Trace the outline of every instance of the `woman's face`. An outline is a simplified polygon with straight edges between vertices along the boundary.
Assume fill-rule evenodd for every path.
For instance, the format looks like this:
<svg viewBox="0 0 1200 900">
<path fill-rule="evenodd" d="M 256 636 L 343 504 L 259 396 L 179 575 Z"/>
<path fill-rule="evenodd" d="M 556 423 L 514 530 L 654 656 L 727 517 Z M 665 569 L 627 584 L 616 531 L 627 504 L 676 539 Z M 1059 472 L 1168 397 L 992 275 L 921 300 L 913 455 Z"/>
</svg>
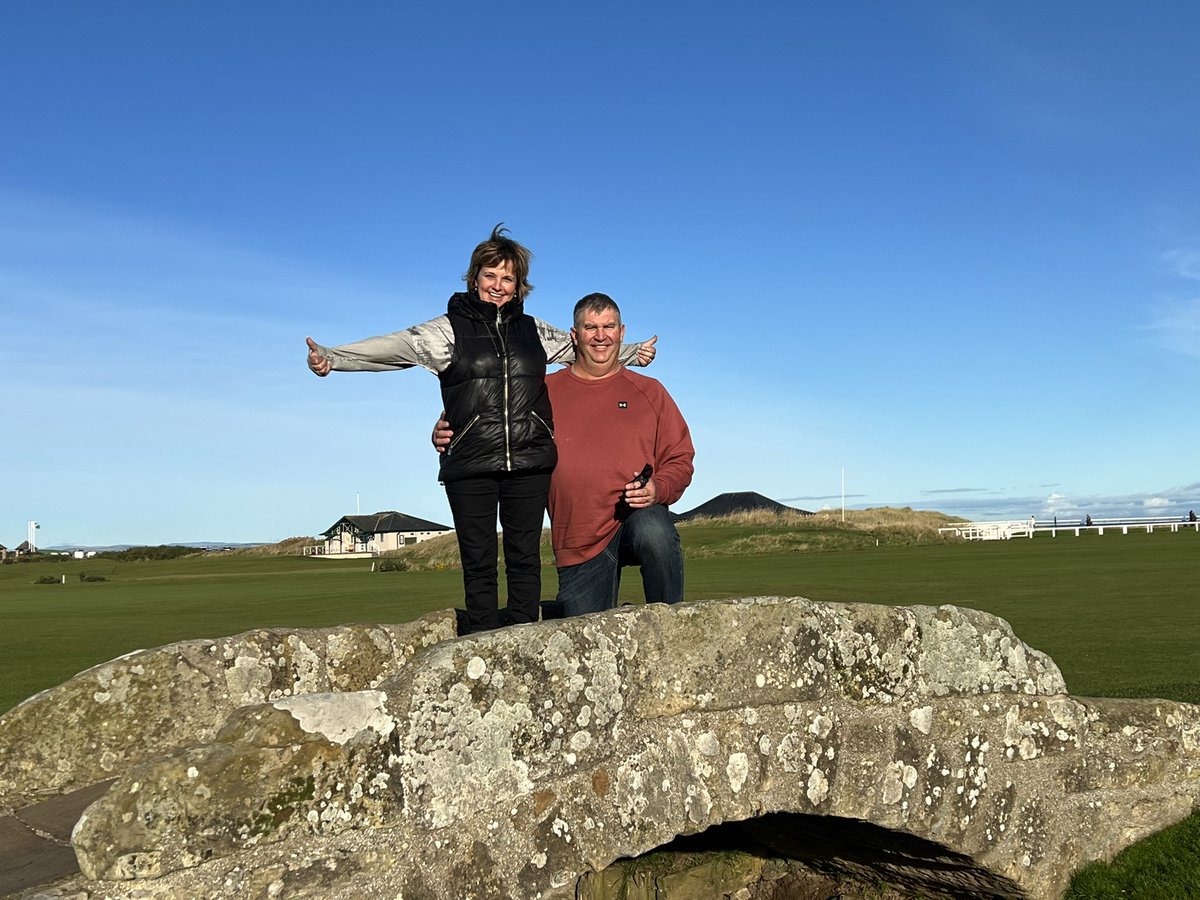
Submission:
<svg viewBox="0 0 1200 900">
<path fill-rule="evenodd" d="M 493 303 L 499 307 L 511 300 L 515 294 L 516 288 L 516 281 L 509 261 L 504 261 L 496 266 L 484 266 L 480 271 L 476 280 L 478 296 L 484 301 Z"/>
</svg>

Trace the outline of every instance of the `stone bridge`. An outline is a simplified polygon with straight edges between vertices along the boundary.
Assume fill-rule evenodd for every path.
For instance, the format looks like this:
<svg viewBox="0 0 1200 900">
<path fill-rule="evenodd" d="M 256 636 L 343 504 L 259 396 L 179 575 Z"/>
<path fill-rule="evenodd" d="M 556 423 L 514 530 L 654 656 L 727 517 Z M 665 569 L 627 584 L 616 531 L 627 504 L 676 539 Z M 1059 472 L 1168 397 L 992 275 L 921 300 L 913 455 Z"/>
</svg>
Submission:
<svg viewBox="0 0 1200 900">
<path fill-rule="evenodd" d="M 665 606 L 638 606 L 434 643 L 439 618 L 392 657 L 394 674 L 370 676 L 366 690 L 310 694 L 275 677 L 292 663 L 268 656 L 241 664 L 242 678 L 262 665 L 280 695 L 241 705 L 197 740 L 124 754 L 118 780 L 80 819 L 72 839 L 83 873 L 71 886 L 87 897 L 574 898 L 582 876 L 688 836 L 739 823 L 777 853 L 801 858 L 821 843 L 823 859 L 937 896 L 1056 897 L 1075 871 L 1191 813 L 1200 771 L 1200 707 L 1165 702 L 1072 698 L 1052 660 L 1018 640 L 1004 620 L 968 609 L 817 603 L 798 598 L 754 598 Z M 11 748 L 20 738 L 20 707 L 0 720 L 0 799 L 13 771 Z M 48 724 L 56 701 L 52 693 L 37 698 Z M 131 739 L 142 731 L 132 719 L 122 726 Z M 136 695 L 139 675 L 131 674 L 124 690 Z M 238 668 L 236 652 L 220 668 Z"/>
</svg>

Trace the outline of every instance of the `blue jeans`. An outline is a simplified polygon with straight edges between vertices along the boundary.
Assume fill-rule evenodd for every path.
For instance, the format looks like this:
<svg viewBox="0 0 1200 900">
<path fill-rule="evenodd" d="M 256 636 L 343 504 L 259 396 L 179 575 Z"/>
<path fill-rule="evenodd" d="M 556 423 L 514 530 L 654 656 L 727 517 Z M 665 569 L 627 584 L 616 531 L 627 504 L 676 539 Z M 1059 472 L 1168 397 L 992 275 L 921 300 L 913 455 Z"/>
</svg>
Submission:
<svg viewBox="0 0 1200 900">
<path fill-rule="evenodd" d="M 595 557 L 580 564 L 558 568 L 559 590 L 557 597 L 567 617 L 613 608 L 617 605 L 622 566 L 640 565 L 646 602 L 676 603 L 683 599 L 683 559 L 679 536 L 666 506 L 657 505 L 632 511 L 602 552 Z"/>
</svg>

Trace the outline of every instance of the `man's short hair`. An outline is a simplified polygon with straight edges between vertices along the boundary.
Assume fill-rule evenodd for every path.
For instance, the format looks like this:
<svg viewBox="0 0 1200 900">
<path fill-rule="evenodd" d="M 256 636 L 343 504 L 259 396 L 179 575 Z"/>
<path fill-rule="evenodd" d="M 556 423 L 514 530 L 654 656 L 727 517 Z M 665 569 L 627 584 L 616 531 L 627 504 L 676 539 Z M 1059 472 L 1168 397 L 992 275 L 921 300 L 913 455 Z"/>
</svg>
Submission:
<svg viewBox="0 0 1200 900">
<path fill-rule="evenodd" d="M 598 314 L 610 310 L 614 312 L 617 326 L 621 325 L 621 314 L 617 303 L 608 295 L 601 293 L 592 293 L 581 298 L 574 307 L 573 320 L 573 326 L 576 330 L 581 327 L 584 315 L 588 313 Z"/>
<path fill-rule="evenodd" d="M 501 222 L 495 226 L 489 239 L 477 245 L 472 254 L 468 271 L 463 277 L 469 291 L 476 291 L 478 276 L 483 268 L 499 266 L 505 262 L 510 263 L 516 283 L 514 299 L 523 300 L 534 287 L 528 280 L 528 275 L 532 253 L 524 246 L 507 236 L 508 231 Z"/>
</svg>

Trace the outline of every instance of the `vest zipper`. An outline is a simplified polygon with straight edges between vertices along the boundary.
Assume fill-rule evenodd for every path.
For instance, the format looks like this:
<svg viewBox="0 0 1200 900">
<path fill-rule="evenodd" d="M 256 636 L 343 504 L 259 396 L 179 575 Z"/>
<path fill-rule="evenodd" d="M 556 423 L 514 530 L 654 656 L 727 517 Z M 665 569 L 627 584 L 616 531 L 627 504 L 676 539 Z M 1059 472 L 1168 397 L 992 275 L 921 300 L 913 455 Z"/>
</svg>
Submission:
<svg viewBox="0 0 1200 900">
<path fill-rule="evenodd" d="M 509 376 L 509 363 L 507 355 L 507 348 L 505 336 L 501 331 L 501 307 L 497 307 L 496 314 L 496 328 L 501 350 L 501 362 L 503 370 L 503 403 L 506 471 L 512 471 L 510 423 Z"/>
</svg>

